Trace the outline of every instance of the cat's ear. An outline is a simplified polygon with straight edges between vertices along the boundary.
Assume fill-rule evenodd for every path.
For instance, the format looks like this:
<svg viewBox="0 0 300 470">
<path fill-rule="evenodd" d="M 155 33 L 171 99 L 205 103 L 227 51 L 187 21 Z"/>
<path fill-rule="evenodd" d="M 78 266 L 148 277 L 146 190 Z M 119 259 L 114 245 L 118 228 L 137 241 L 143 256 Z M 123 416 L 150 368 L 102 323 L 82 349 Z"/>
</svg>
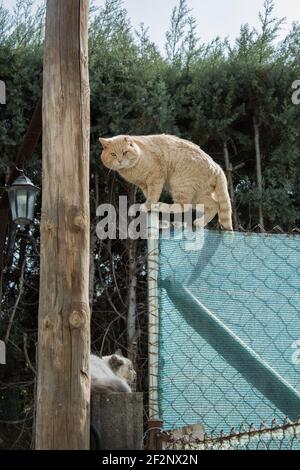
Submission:
<svg viewBox="0 0 300 470">
<path fill-rule="evenodd" d="M 129 136 L 125 136 L 124 141 L 125 139 L 126 144 L 132 147 L 133 147 L 133 141 L 131 137 Z"/>
<path fill-rule="evenodd" d="M 119 358 L 115 353 L 114 355 L 112 355 L 109 361 L 112 368 L 113 369 L 118 369 L 119 367 L 123 365 L 123 360 Z"/>
<path fill-rule="evenodd" d="M 121 349 L 117 349 L 115 352 L 115 355 L 117 355 L 121 357 L 123 357 L 123 353 L 122 353 Z"/>
<path fill-rule="evenodd" d="M 105 150 L 107 148 L 110 142 L 110 140 L 108 139 L 103 138 L 99 138 L 99 141 Z"/>
</svg>

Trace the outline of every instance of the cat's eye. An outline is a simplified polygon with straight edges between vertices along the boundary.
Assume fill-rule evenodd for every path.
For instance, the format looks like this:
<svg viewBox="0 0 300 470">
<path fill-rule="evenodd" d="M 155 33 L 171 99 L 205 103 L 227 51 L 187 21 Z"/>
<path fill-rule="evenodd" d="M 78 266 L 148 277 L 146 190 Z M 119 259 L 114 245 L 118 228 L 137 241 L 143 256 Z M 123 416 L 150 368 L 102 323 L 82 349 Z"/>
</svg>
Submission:
<svg viewBox="0 0 300 470">
<path fill-rule="evenodd" d="M 118 156 L 114 153 L 111 153 L 111 156 L 115 158 L 116 157 Z"/>
<path fill-rule="evenodd" d="M 125 156 L 129 154 L 129 151 L 125 151 L 124 153 L 123 151 L 123 156 Z"/>
</svg>

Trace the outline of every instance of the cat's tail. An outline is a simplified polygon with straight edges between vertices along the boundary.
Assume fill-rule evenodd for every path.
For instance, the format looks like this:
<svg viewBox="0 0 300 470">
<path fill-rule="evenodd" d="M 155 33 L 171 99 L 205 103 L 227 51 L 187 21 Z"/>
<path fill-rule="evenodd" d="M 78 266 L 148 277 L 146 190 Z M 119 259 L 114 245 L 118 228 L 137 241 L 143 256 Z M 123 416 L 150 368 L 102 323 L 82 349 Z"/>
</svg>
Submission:
<svg viewBox="0 0 300 470">
<path fill-rule="evenodd" d="M 128 385 L 126 381 L 121 379 L 116 376 L 117 377 L 108 377 L 110 378 L 105 377 L 101 378 L 101 380 L 92 377 L 91 387 L 93 389 L 91 390 L 102 391 L 119 392 L 130 393 L 131 389 L 129 385 Z"/>
<path fill-rule="evenodd" d="M 218 215 L 220 225 L 226 230 L 233 231 L 232 220 L 232 210 L 230 198 L 228 190 L 228 186 L 226 177 L 222 169 L 217 177 L 216 187 L 214 191 L 218 204 L 219 204 Z"/>
</svg>

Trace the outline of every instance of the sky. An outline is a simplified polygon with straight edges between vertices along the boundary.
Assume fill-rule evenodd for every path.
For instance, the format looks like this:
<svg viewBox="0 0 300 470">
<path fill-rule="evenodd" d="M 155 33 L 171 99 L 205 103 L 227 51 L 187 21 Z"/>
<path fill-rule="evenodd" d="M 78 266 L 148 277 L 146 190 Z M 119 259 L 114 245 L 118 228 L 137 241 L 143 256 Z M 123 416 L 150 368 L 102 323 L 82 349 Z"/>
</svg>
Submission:
<svg viewBox="0 0 300 470">
<path fill-rule="evenodd" d="M 198 34 L 202 42 L 209 42 L 219 35 L 221 38 L 228 37 L 232 41 L 238 36 L 241 24 L 248 23 L 252 26 L 258 27 L 258 13 L 263 7 L 264 0 L 188 0 L 193 16 L 197 19 L 198 25 Z M 123 0 L 124 6 L 127 10 L 133 26 L 135 29 L 143 21 L 149 28 L 150 38 L 164 51 L 165 33 L 169 27 L 171 12 L 174 6 L 178 4 L 178 0 Z M 285 35 L 293 21 L 300 21 L 300 0 L 275 0 L 275 15 L 278 17 L 287 17 L 287 22 L 281 33 L 281 38 Z M 9 8 L 13 7 L 15 0 L 2 0 L 4 5 Z M 105 0 L 96 0 L 96 5 L 103 5 Z"/>
</svg>

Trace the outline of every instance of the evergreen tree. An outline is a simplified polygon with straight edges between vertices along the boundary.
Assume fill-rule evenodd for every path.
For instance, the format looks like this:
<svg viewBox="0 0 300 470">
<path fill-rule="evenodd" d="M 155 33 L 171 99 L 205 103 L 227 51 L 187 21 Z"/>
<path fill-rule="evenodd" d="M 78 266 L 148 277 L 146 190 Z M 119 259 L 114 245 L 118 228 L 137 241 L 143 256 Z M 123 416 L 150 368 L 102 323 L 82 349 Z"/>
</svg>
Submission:
<svg viewBox="0 0 300 470">
<path fill-rule="evenodd" d="M 189 20 L 190 16 L 189 15 L 191 11 L 188 7 L 187 0 L 179 0 L 178 5 L 174 7 L 172 12 L 170 29 L 166 34 L 166 43 L 165 47 L 168 61 L 172 63 L 177 62 L 181 62 L 183 58 L 185 50 L 186 42 L 186 29 L 188 25 L 190 28 L 190 34 L 194 35 L 194 24 Z"/>
</svg>

